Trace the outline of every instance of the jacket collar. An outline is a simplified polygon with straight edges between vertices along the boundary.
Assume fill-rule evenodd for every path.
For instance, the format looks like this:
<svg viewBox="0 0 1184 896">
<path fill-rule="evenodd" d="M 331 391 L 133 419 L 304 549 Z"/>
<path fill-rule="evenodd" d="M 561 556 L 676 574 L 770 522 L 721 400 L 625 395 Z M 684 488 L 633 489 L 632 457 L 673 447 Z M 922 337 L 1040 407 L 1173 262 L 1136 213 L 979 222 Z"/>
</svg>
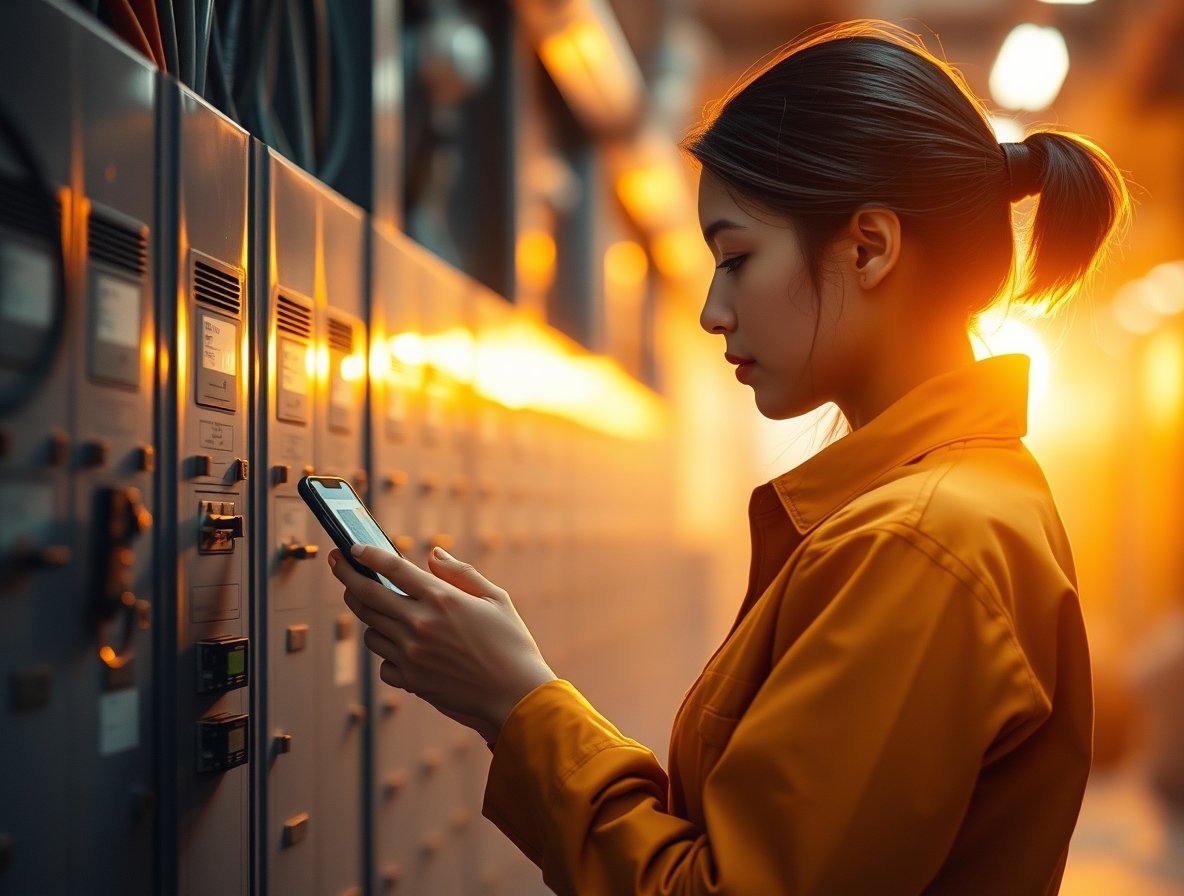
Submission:
<svg viewBox="0 0 1184 896">
<path fill-rule="evenodd" d="M 860 429 L 845 436 L 771 483 L 797 530 L 803 535 L 894 469 L 945 445 L 973 438 L 1021 438 L 1027 431 L 1028 358 L 1024 355 L 1004 355 L 986 359 L 940 375 L 917 386 Z"/>
</svg>

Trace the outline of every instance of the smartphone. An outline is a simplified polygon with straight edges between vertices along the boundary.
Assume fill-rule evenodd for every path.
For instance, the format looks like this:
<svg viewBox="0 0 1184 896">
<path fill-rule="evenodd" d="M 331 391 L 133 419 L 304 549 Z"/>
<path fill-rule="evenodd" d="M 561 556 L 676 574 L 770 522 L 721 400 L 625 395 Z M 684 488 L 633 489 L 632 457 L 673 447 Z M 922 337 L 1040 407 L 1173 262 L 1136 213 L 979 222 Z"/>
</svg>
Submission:
<svg viewBox="0 0 1184 896">
<path fill-rule="evenodd" d="M 327 476 L 305 476 L 298 482 L 298 492 L 310 508 L 342 554 L 358 572 L 405 596 L 404 592 L 383 576 L 360 564 L 350 553 L 351 545 L 359 543 L 374 546 L 402 556 L 380 527 L 349 483 L 342 478 Z"/>
</svg>

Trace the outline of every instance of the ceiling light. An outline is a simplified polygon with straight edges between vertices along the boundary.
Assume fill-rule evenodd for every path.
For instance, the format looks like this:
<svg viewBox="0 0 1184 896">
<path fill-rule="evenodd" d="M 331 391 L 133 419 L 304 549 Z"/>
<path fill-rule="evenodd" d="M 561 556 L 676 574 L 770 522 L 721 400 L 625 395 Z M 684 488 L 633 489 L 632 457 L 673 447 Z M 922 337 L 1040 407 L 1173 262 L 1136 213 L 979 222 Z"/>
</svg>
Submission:
<svg viewBox="0 0 1184 896">
<path fill-rule="evenodd" d="M 1013 29 L 1004 41 L 990 74 L 989 87 L 994 100 L 1003 108 L 1037 111 L 1047 108 L 1057 96 L 1068 72 L 1069 58 L 1064 38 L 1056 28 L 1022 24 Z"/>
</svg>

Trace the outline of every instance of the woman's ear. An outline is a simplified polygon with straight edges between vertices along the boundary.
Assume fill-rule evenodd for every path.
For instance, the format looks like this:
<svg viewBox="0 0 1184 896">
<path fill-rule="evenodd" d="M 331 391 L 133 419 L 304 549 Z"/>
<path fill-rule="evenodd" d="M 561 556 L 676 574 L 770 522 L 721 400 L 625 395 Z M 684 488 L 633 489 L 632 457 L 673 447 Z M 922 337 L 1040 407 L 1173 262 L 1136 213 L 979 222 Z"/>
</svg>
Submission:
<svg viewBox="0 0 1184 896">
<path fill-rule="evenodd" d="M 849 233 L 854 249 L 854 272 L 861 287 L 868 289 L 878 286 L 896 265 L 901 250 L 901 228 L 899 219 L 895 212 L 881 207 L 868 207 L 857 210 L 852 216 Z"/>
</svg>

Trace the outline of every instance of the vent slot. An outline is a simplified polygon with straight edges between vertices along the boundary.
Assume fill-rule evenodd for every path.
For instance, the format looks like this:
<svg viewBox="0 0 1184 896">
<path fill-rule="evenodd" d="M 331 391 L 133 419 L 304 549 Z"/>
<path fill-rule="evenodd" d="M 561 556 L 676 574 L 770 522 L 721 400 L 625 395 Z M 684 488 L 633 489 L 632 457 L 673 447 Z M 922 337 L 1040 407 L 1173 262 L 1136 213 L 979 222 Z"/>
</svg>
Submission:
<svg viewBox="0 0 1184 896">
<path fill-rule="evenodd" d="M 242 285 L 238 276 L 230 274 L 203 261 L 195 260 L 193 271 L 193 296 L 199 301 L 237 316 L 241 313 Z"/>
<path fill-rule="evenodd" d="M 277 321 L 276 325 L 278 330 L 286 332 L 309 339 L 312 335 L 312 310 L 305 305 L 282 294 L 277 297 L 277 306 L 276 311 Z"/>
<path fill-rule="evenodd" d="M 61 229 L 61 204 L 58 198 L 54 197 L 53 225 L 54 229 L 50 231 L 45 216 L 44 197 L 29 181 L 16 180 L 5 176 L 0 176 L 0 224 L 53 241 L 58 239 Z"/>
<path fill-rule="evenodd" d="M 104 262 L 131 272 L 142 277 L 147 271 L 147 229 L 131 227 L 114 222 L 93 213 L 88 221 L 88 254 L 91 259 Z"/>
<path fill-rule="evenodd" d="M 331 348 L 337 349 L 349 354 L 353 352 L 353 340 L 354 330 L 351 324 L 329 317 L 328 322 L 328 341 Z"/>
</svg>

